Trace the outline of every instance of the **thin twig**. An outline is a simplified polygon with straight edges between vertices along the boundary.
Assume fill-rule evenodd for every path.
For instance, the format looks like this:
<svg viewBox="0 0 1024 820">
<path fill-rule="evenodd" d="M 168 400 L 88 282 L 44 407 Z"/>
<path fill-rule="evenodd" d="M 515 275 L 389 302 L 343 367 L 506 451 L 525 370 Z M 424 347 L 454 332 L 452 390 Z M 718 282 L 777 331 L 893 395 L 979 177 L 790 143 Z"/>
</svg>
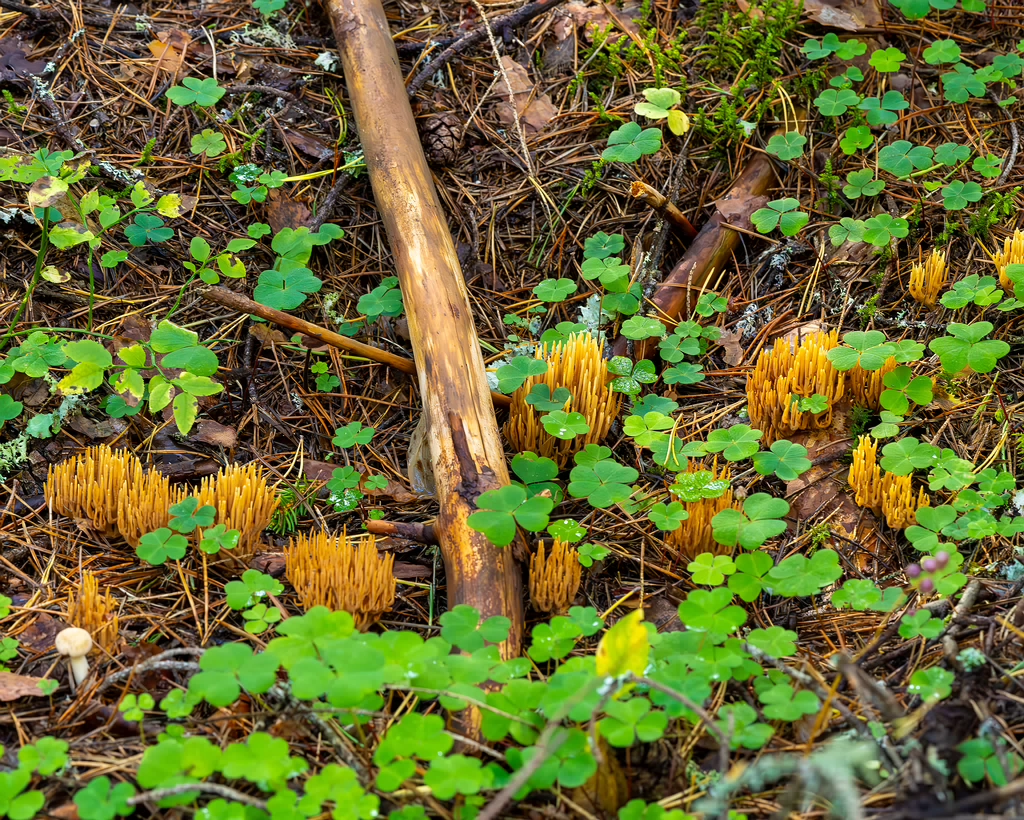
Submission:
<svg viewBox="0 0 1024 820">
<path fill-rule="evenodd" d="M 141 793 L 127 800 L 125 805 L 134 806 L 149 802 L 157 802 L 164 799 L 194 792 L 199 792 L 214 795 L 266 811 L 268 806 L 266 802 L 224 785 L 205 782 L 198 782 L 173 786 Z"/>
<path fill-rule="evenodd" d="M 457 56 L 483 40 L 492 31 L 515 27 L 524 23 L 564 2 L 564 0 L 536 0 L 510 13 L 487 20 L 484 15 L 485 23 L 457 40 L 430 61 L 407 85 L 408 95 L 413 96 L 425 85 L 427 81 Z"/>
</svg>

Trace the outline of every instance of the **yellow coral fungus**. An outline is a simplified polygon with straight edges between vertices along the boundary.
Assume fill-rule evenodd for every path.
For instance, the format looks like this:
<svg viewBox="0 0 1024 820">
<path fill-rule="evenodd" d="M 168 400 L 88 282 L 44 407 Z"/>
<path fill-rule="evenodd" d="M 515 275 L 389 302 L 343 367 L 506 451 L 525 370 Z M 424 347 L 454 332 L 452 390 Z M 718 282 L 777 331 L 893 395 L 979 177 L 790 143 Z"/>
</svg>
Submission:
<svg viewBox="0 0 1024 820">
<path fill-rule="evenodd" d="M 692 559 L 701 553 L 730 554 L 733 550 L 714 541 L 711 522 L 715 515 L 728 508 L 741 509 L 740 503 L 734 500 L 732 489 L 729 485 L 731 474 L 728 466 L 718 470 L 717 461 L 713 463 L 710 470 L 697 462 L 691 461 L 686 472 L 677 475 L 677 487 L 681 491 L 675 496 L 682 501 L 689 516 L 679 528 L 666 534 L 665 539 L 666 545 L 676 551 L 681 558 Z M 706 489 L 725 489 L 720 496 L 712 498 L 705 497 L 688 503 L 685 498 L 694 496 L 698 485 Z"/>
<path fill-rule="evenodd" d="M 231 551 L 231 555 L 243 560 L 257 551 L 262 532 L 268 525 L 278 504 L 276 485 L 269 484 L 259 464 L 251 463 L 245 466 L 231 465 L 222 469 L 216 476 L 204 478 L 197 494 L 200 506 L 210 505 L 216 509 L 216 523 L 225 525 L 228 530 L 238 530 L 240 534 L 238 546 Z"/>
<path fill-rule="evenodd" d="M 877 454 L 878 442 L 869 436 L 860 436 L 858 445 L 853 451 L 853 462 L 849 473 L 848 482 L 855 492 L 855 501 L 858 506 L 880 511 L 881 501 L 879 494 L 881 482 L 881 470 L 877 463 Z"/>
<path fill-rule="evenodd" d="M 334 611 L 344 610 L 352 615 L 358 628 L 365 629 L 393 606 L 396 586 L 393 570 L 394 556 L 389 553 L 378 553 L 375 538 L 349 539 L 346 534 L 331 536 L 321 531 L 311 535 L 303 534 L 290 541 L 285 556 L 285 571 L 303 606 L 307 610 L 317 606 L 324 606 Z"/>
<path fill-rule="evenodd" d="M 186 493 L 183 489 L 172 488 L 169 480 L 153 468 L 146 474 L 141 463 L 136 461 L 133 465 L 126 482 L 122 486 L 116 500 L 118 530 L 127 543 L 133 547 L 137 547 L 142 537 L 148 533 L 167 526 L 170 518 L 169 508 L 180 501 Z"/>
<path fill-rule="evenodd" d="M 105 444 L 86 449 L 82 454 L 59 464 L 50 466 L 45 489 L 45 497 L 51 508 L 60 515 L 90 521 L 96 530 L 108 536 L 117 535 L 117 497 L 138 459 L 126 450 L 113 450 Z"/>
<path fill-rule="evenodd" d="M 909 289 L 911 296 L 919 303 L 928 307 L 935 307 L 940 294 L 947 284 L 948 277 L 946 263 L 946 256 L 944 252 L 933 249 L 924 263 L 915 263 L 912 267 L 910 278 Z"/>
<path fill-rule="evenodd" d="M 563 467 L 574 454 L 589 444 L 603 441 L 618 413 L 619 396 L 607 387 L 611 379 L 600 343 L 590 333 L 575 333 L 566 341 L 545 346 L 534 355 L 548 362 L 546 374 L 529 378 L 513 395 L 509 418 L 504 429 L 505 436 L 513 447 L 521 451 L 531 451 L 554 460 Z M 569 440 L 561 440 L 550 435 L 543 428 L 540 419 L 544 412 L 539 412 L 526 401 L 535 385 L 546 385 L 553 397 L 558 388 L 565 388 L 571 393 L 564 410 L 582 414 L 590 428 L 589 432 Z"/>
<path fill-rule="evenodd" d="M 68 624 L 83 629 L 90 634 L 95 644 L 112 655 L 116 650 L 119 641 L 120 631 L 113 598 L 108 588 L 101 596 L 96 576 L 85 570 L 82 574 L 82 584 L 77 594 L 69 593 L 68 608 Z"/>
<path fill-rule="evenodd" d="M 529 571 L 529 587 L 531 602 L 537 610 L 548 613 L 558 614 L 567 612 L 572 604 L 581 583 L 581 568 L 577 552 L 566 542 L 555 539 L 547 553 L 542 540 L 536 552 L 531 555 Z"/>
<path fill-rule="evenodd" d="M 898 365 L 895 358 L 890 357 L 880 369 L 872 371 L 863 370 L 858 364 L 848 372 L 851 389 L 857 405 L 874 411 L 881 409 L 880 400 L 881 394 L 884 388 L 883 380 L 885 376 L 895 370 Z"/>
<path fill-rule="evenodd" d="M 915 499 L 910 476 L 896 476 L 886 472 L 882 480 L 882 497 L 881 510 L 889 526 L 895 529 L 903 529 L 916 523 L 916 512 L 919 508 L 929 506 L 930 501 L 923 487 L 921 487 Z"/>
<path fill-rule="evenodd" d="M 819 331 L 807 335 L 796 348 L 786 339 L 778 339 L 770 351 L 762 350 L 747 383 L 748 410 L 752 426 L 764 432 L 763 444 L 768 445 L 799 430 L 825 428 L 831 424 L 833 406 L 844 395 L 845 385 L 844 374 L 834 368 L 827 358 L 828 351 L 838 346 L 838 331 L 826 332 Z M 828 408 L 820 413 L 799 410 L 798 399 L 812 397 L 816 394 L 824 396 L 828 401 Z"/>
<path fill-rule="evenodd" d="M 888 525 L 895 529 L 902 529 L 916 522 L 916 510 L 931 503 L 925 491 L 922 487 L 915 498 L 911 476 L 898 476 L 887 472 L 883 473 L 877 462 L 877 442 L 868 436 L 862 436 L 853 452 L 853 460 L 848 479 L 850 485 L 854 490 L 857 505 L 871 510 L 877 516 L 884 516 Z"/>
<path fill-rule="evenodd" d="M 994 255 L 994 260 L 998 271 L 1000 284 L 1004 290 L 1013 293 L 1015 285 L 1006 272 L 1007 267 L 1012 264 L 1024 264 L 1024 233 L 1019 229 L 1015 229 L 1013 236 L 1005 239 L 1002 251 L 997 250 Z"/>
</svg>

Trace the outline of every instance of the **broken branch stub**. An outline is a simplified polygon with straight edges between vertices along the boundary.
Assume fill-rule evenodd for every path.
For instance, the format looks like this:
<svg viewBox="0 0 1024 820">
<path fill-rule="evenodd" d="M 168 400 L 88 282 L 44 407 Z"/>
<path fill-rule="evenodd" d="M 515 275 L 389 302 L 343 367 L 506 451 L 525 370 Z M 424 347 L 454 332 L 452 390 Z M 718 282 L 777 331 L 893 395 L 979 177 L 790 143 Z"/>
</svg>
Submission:
<svg viewBox="0 0 1024 820">
<path fill-rule="evenodd" d="M 388 236 L 404 298 L 424 410 L 428 418 L 430 446 L 439 512 L 435 527 L 445 564 L 448 605 L 473 605 L 484 618 L 501 614 L 512 621 L 509 637 L 501 649 L 507 657 L 518 654 L 523 628 L 523 608 L 520 572 L 510 549 L 500 550 L 466 524 L 480 493 L 507 485 L 509 478 L 466 287 L 448 227 L 423 152 L 381 0 L 325 0 L 338 44 L 349 95 L 376 203 Z"/>
</svg>

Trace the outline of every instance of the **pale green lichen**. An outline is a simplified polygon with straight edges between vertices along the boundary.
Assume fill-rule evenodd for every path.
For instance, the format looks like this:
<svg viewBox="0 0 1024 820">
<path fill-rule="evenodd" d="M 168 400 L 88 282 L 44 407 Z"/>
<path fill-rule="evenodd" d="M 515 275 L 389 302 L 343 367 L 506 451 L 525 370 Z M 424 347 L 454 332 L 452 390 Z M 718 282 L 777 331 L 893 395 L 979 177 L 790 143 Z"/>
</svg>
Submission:
<svg viewBox="0 0 1024 820">
<path fill-rule="evenodd" d="M 275 47 L 289 49 L 296 49 L 296 44 L 289 34 L 277 31 L 273 26 L 266 23 L 258 26 L 248 25 L 241 30 L 231 33 L 231 41 L 245 45 L 263 47 Z"/>
</svg>

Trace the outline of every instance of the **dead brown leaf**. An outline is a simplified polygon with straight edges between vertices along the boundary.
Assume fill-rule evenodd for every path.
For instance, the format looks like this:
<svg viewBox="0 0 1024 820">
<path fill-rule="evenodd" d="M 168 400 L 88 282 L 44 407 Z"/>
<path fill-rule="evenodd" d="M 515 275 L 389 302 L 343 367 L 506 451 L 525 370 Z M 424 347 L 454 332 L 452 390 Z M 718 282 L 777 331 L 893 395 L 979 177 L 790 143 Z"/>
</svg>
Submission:
<svg viewBox="0 0 1024 820">
<path fill-rule="evenodd" d="M 882 17 L 877 0 L 805 0 L 804 11 L 812 19 L 824 26 L 852 32 L 881 25 Z"/>
<path fill-rule="evenodd" d="M 78 807 L 73 803 L 67 803 L 54 809 L 49 810 L 48 814 L 53 817 L 58 818 L 58 820 L 79 820 L 79 816 Z"/>
<path fill-rule="evenodd" d="M 18 635 L 21 647 L 36 653 L 53 651 L 56 635 L 67 626 L 64 622 L 44 613 L 39 615 L 36 620 Z"/>
<path fill-rule="evenodd" d="M 396 502 L 400 504 L 405 503 L 412 503 L 423 500 L 423 496 L 409 491 L 405 486 L 398 482 L 389 479 L 387 486 L 380 490 L 369 490 L 364 487 L 362 488 L 366 495 L 376 497 L 385 496 L 390 497 Z"/>
<path fill-rule="evenodd" d="M 541 132 L 549 123 L 557 111 L 549 95 L 538 92 L 537 87 L 530 79 L 527 70 L 508 56 L 503 56 L 502 64 L 508 76 L 519 118 L 527 134 L 535 134 Z M 498 118 L 505 126 L 514 124 L 515 118 L 507 88 L 503 81 L 499 81 L 496 86 L 498 96 L 504 101 L 495 107 Z"/>
<path fill-rule="evenodd" d="M 317 159 L 321 159 L 332 154 L 332 149 L 323 141 L 311 135 L 301 131 L 292 129 L 284 129 L 285 138 L 288 144 L 310 157 Z"/>
<path fill-rule="evenodd" d="M 742 363 L 745 355 L 745 351 L 742 341 L 742 332 L 737 330 L 722 332 L 719 337 L 718 344 L 724 349 L 724 358 L 726 363 L 731 366 L 737 366 Z"/>
<path fill-rule="evenodd" d="M 592 5 L 584 2 L 573 2 L 566 5 L 565 10 L 576 25 L 584 28 L 584 35 L 588 41 L 592 38 L 593 32 L 608 28 L 609 24 L 625 28 L 625 34 L 639 36 L 641 32 L 638 22 L 642 15 L 641 4 L 635 0 L 630 0 L 616 10 L 614 19 L 610 14 L 607 7 L 603 4 L 596 4 Z"/>
<path fill-rule="evenodd" d="M 176 78 L 181 71 L 187 50 L 193 38 L 186 32 L 178 29 L 168 29 L 156 33 L 156 40 L 151 41 L 148 45 L 149 52 L 156 58 L 155 67 L 158 72 L 167 72 Z"/>
<path fill-rule="evenodd" d="M 301 227 L 306 227 L 310 224 L 312 213 L 304 203 L 289 197 L 279 189 L 272 189 L 269 193 L 267 199 L 267 213 L 268 221 L 275 234 L 285 228 L 295 229 Z"/>
<path fill-rule="evenodd" d="M 40 689 L 38 684 L 45 678 L 20 675 L 7 672 L 0 672 L 0 702 L 10 702 L 23 697 L 45 697 L 44 693 Z"/>
<path fill-rule="evenodd" d="M 285 344 L 289 340 L 281 331 L 262 324 L 252 324 L 249 328 L 249 333 L 263 345 L 275 344 Z"/>
<path fill-rule="evenodd" d="M 99 420 L 95 420 L 83 415 L 75 415 L 67 422 L 67 426 L 84 436 L 93 440 L 104 439 L 123 433 L 128 424 L 122 419 L 108 418 Z"/>
<path fill-rule="evenodd" d="M 209 420 L 200 420 L 195 423 L 193 430 L 189 436 L 189 441 L 227 449 L 234 449 L 237 444 L 237 433 L 234 428 Z"/>
</svg>

